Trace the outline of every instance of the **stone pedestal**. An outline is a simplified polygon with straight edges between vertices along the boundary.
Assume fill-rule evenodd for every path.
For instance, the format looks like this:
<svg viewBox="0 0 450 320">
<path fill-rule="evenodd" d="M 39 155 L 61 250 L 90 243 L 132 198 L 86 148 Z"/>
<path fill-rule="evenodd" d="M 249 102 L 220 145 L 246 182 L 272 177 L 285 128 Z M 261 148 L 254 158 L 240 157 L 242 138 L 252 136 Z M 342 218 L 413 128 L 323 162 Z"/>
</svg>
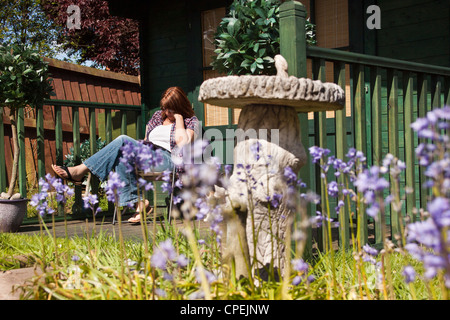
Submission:
<svg viewBox="0 0 450 320">
<path fill-rule="evenodd" d="M 306 153 L 301 141 L 298 112 L 322 111 L 342 109 L 345 100 L 344 91 L 337 85 L 303 78 L 287 77 L 287 62 L 279 55 L 275 57 L 278 76 L 233 76 L 210 79 L 204 82 L 200 89 L 199 100 L 214 105 L 242 108 L 238 124 L 234 154 L 234 168 L 227 190 L 216 187 L 216 197 L 222 198 L 224 218 L 227 222 L 227 251 L 224 258 L 235 260 L 237 275 L 248 276 L 248 265 L 253 272 L 258 271 L 263 279 L 267 278 L 267 273 L 277 269 L 282 275 L 285 263 L 285 234 L 292 214 L 286 203 L 286 195 L 287 187 L 284 176 L 284 169 L 289 166 L 296 173 L 306 162 Z M 274 197 L 280 200 L 278 204 L 274 203 Z"/>
</svg>

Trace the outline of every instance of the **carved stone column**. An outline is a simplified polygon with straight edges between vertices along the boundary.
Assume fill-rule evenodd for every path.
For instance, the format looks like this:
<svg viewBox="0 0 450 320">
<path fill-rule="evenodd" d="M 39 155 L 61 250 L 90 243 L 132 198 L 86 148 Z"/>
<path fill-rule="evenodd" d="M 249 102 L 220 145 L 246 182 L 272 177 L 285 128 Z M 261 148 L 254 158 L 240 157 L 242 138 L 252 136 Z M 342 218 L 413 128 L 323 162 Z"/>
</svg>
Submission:
<svg viewBox="0 0 450 320">
<path fill-rule="evenodd" d="M 232 76 L 210 79 L 204 82 L 200 89 L 199 100 L 215 105 L 242 108 L 239 119 L 234 152 L 234 169 L 227 189 L 216 188 L 216 196 L 223 199 L 223 213 L 227 223 L 226 258 L 234 258 L 238 275 L 248 276 L 248 264 L 253 271 L 257 270 L 263 279 L 267 278 L 267 271 L 273 268 L 282 274 L 285 263 L 285 236 L 291 212 L 286 203 L 287 187 L 284 176 L 284 169 L 289 166 L 297 173 L 306 161 L 305 149 L 301 142 L 298 112 L 322 111 L 342 109 L 345 100 L 344 91 L 337 85 L 303 78 L 287 77 L 287 63 L 281 55 L 275 57 L 277 72 L 277 76 Z M 272 203 L 273 197 L 278 195 L 279 205 Z"/>
</svg>

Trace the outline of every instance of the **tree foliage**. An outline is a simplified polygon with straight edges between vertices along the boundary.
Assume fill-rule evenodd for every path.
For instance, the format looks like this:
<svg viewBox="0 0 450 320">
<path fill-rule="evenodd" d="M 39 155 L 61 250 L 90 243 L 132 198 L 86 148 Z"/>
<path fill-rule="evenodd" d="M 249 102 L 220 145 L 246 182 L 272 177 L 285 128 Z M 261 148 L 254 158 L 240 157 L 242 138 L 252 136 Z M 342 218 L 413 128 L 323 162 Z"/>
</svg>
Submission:
<svg viewBox="0 0 450 320">
<path fill-rule="evenodd" d="M 9 189 L 6 198 L 8 199 L 12 196 L 18 176 L 18 172 L 19 148 L 17 132 L 17 125 L 18 109 L 28 105 L 35 106 L 43 103 L 44 98 L 49 98 L 53 88 L 49 79 L 48 64 L 42 60 L 38 52 L 27 47 L 18 44 L 7 47 L 0 45 L 0 107 L 6 107 L 11 109 L 9 117 L 11 125 L 14 152 L 13 163 L 11 170 L 11 177 Z"/>
<path fill-rule="evenodd" d="M 76 63 L 82 63 L 88 61 L 93 61 L 95 67 L 104 67 L 111 71 L 135 75 L 139 74 L 139 43 L 138 22 L 133 20 L 119 17 L 111 16 L 109 12 L 108 2 L 101 0 L 42 0 L 42 8 L 51 20 L 63 30 L 59 35 L 57 41 L 61 46 L 62 49 L 68 52 L 69 56 L 77 56 Z M 71 5 L 77 5 L 81 10 L 80 29 L 72 28 L 67 28 L 67 22 L 71 12 L 67 13 L 67 8 Z"/>
<path fill-rule="evenodd" d="M 53 21 L 48 19 L 40 4 L 40 0 L 0 0 L 0 45 L 5 45 L 7 46 L 16 44 L 22 46 L 27 46 L 32 49 L 37 50 L 40 55 L 49 56 L 55 55 L 58 51 L 58 48 L 54 46 L 57 36 L 61 32 L 61 28 L 55 25 Z"/>
<path fill-rule="evenodd" d="M 259 74 L 272 74 L 277 73 L 274 64 L 274 56 L 280 52 L 279 18 L 279 12 L 280 0 L 235 0 L 230 7 L 227 15 L 223 18 L 218 27 L 215 37 L 215 42 L 216 48 L 215 52 L 217 56 L 213 57 L 212 65 L 215 70 L 230 75 Z M 306 36 L 308 44 L 315 44 L 314 26 L 307 20 L 306 27 Z"/>
</svg>

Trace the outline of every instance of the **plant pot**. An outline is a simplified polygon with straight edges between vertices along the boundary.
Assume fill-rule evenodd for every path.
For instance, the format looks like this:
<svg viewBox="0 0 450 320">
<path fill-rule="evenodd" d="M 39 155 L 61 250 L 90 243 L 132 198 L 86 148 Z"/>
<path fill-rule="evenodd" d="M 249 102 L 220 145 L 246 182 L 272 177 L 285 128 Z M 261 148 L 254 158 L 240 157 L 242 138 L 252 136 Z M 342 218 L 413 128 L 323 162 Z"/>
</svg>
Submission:
<svg viewBox="0 0 450 320">
<path fill-rule="evenodd" d="M 20 199 L 10 200 L 0 199 L 0 232 L 17 232 L 23 220 L 27 213 L 27 203 L 30 199 Z"/>
</svg>

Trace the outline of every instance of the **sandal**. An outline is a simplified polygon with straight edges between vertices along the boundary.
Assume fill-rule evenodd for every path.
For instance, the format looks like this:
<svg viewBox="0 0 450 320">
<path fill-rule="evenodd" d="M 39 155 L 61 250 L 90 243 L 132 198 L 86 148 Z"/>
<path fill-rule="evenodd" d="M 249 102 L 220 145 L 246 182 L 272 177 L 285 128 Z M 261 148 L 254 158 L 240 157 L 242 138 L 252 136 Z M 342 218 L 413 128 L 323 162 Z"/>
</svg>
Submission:
<svg viewBox="0 0 450 320">
<path fill-rule="evenodd" d="M 69 171 L 67 166 L 63 165 L 64 166 L 58 166 L 59 168 L 63 170 L 67 173 L 67 177 L 64 177 L 59 174 L 53 169 L 53 165 L 52 164 L 52 168 L 55 174 L 62 179 L 70 182 L 77 186 L 82 184 L 84 180 L 85 179 L 83 179 L 79 181 L 73 179 Z"/>
<path fill-rule="evenodd" d="M 136 224 L 141 222 L 141 217 L 140 212 L 136 212 L 132 217 L 127 220 L 129 223 Z M 150 208 L 147 213 L 147 215 L 153 212 L 153 207 L 150 207 Z M 148 219 L 148 216 L 147 217 Z"/>
</svg>

